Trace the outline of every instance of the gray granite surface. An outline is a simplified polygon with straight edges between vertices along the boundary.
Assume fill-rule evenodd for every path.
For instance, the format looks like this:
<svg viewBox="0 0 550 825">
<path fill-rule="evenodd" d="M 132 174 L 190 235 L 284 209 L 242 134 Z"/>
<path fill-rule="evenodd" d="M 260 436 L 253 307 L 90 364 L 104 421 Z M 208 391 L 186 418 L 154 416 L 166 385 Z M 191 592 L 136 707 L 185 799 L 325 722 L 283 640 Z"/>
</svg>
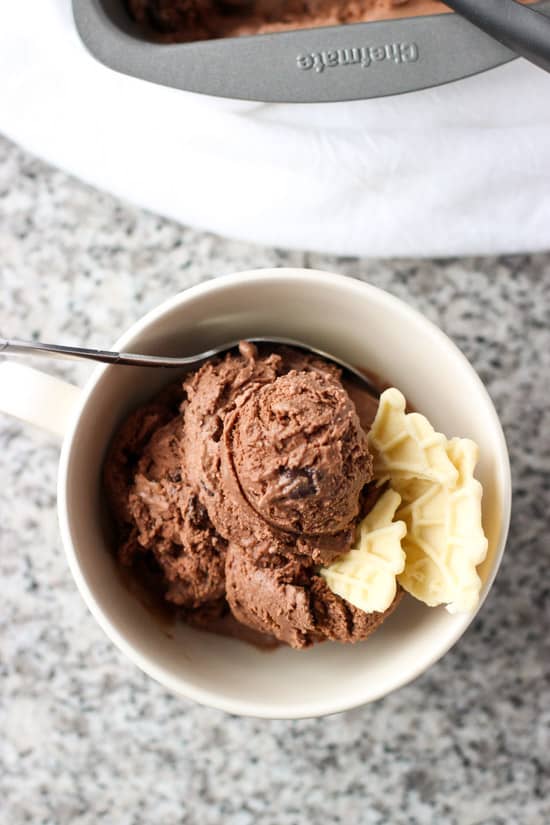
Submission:
<svg viewBox="0 0 550 825">
<path fill-rule="evenodd" d="M 182 287 L 225 273 L 253 267 L 296 264 L 343 272 L 379 285 L 424 311 L 460 345 L 486 382 L 502 418 L 513 459 L 514 511 L 508 551 L 490 598 L 466 635 L 447 656 L 413 684 L 372 705 L 324 720 L 262 721 L 232 717 L 176 698 L 138 671 L 110 643 L 85 609 L 67 569 L 56 524 L 55 483 L 59 447 L 51 437 L 0 416 L 0 713 L 0 822 L 12 825 L 26 823 L 208 825 L 306 825 L 324 822 L 394 825 L 544 825 L 550 821 L 550 255 L 437 261 L 346 259 L 256 247 L 185 228 L 105 196 L 32 158 L 0 139 L 0 326 L 3 335 L 28 336 L 87 345 L 108 345 L 137 317 Z M 49 368 L 75 380 L 84 380 L 90 368 L 56 363 Z"/>
</svg>

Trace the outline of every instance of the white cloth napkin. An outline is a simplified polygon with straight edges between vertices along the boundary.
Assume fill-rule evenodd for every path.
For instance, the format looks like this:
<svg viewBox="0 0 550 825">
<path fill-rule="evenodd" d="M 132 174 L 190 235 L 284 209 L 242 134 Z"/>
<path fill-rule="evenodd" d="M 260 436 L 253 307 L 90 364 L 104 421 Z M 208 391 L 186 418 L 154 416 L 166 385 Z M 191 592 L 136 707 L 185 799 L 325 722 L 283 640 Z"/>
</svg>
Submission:
<svg viewBox="0 0 550 825">
<path fill-rule="evenodd" d="M 265 244 L 351 255 L 374 256 L 410 255 L 429 256 L 534 251 L 550 246 L 550 75 L 522 61 L 450 85 L 393 98 L 333 104 L 279 105 L 224 101 L 165 88 L 114 73 L 96 62 L 84 49 L 74 27 L 69 0 L 5 3 L 0 31 L 0 131 L 34 153 L 90 183 L 147 208 L 190 225 Z"/>
</svg>

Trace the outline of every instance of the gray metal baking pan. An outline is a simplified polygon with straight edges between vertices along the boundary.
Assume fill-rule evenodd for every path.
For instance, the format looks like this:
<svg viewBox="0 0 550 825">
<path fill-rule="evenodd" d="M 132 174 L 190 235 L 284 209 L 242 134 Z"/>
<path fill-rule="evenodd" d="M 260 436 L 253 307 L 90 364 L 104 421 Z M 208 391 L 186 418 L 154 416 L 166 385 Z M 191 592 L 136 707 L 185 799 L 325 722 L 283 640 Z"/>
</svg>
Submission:
<svg viewBox="0 0 550 825">
<path fill-rule="evenodd" d="M 141 29 L 129 19 L 122 0 L 73 0 L 74 19 L 82 41 L 96 59 L 116 71 L 159 84 L 208 95 L 268 102 L 329 102 L 389 96 L 440 85 L 482 72 L 511 61 L 516 55 L 456 14 L 445 14 L 223 39 L 181 44 L 159 44 L 145 40 Z M 550 16 L 550 0 L 545 0 L 534 5 Z"/>
</svg>

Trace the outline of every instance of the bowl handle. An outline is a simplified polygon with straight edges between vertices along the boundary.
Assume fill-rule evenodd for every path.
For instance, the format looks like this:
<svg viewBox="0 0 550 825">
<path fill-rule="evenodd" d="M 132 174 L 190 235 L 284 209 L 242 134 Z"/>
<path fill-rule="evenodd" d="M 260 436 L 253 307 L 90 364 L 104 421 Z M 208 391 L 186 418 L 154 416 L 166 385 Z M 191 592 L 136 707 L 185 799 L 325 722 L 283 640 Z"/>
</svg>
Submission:
<svg viewBox="0 0 550 825">
<path fill-rule="evenodd" d="M 80 397 L 81 389 L 56 377 L 20 364 L 5 361 L 0 364 L 0 412 L 6 413 L 28 423 L 39 427 L 57 436 L 62 438 L 66 431 L 68 423 Z"/>
</svg>

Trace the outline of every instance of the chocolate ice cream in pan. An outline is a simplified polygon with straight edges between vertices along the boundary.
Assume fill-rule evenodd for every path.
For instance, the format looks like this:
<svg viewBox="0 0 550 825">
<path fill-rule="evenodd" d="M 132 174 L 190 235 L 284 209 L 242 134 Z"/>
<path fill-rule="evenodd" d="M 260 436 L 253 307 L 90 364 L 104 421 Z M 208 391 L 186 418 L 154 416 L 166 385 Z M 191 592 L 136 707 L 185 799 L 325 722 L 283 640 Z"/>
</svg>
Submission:
<svg viewBox="0 0 550 825">
<path fill-rule="evenodd" d="M 443 13 L 450 10 L 439 0 L 126 0 L 126 6 L 131 17 L 143 27 L 147 35 L 162 42 L 191 42 L 197 40 L 278 32 L 306 28 L 314 28 L 378 20 Z"/>
<path fill-rule="evenodd" d="M 339 369 L 323 359 L 281 346 L 266 352 L 244 341 L 238 351 L 211 361 L 131 414 L 115 435 L 104 468 L 106 494 L 117 526 L 116 556 L 126 569 L 151 570 L 151 582 L 185 622 L 203 628 L 303 649 L 321 641 L 354 642 L 366 639 L 398 605 L 404 592 L 398 581 L 400 574 L 415 597 L 437 604 L 459 600 L 447 584 L 453 578 L 459 592 L 465 577 L 475 592 L 475 566 L 483 553 L 483 537 L 479 537 L 477 554 L 458 576 L 458 565 L 442 578 L 413 544 L 416 525 L 408 511 L 434 482 L 460 494 L 459 474 L 445 452 L 444 436 L 431 437 L 427 420 L 408 415 L 398 390 L 383 392 L 380 404 L 364 391 L 348 392 Z M 449 566 L 453 537 L 439 535 L 443 563 Z M 407 535 L 413 567 L 407 578 L 406 562 Z M 395 513 L 401 504 L 406 509 L 403 521 Z M 366 395 L 358 405 L 358 392 Z"/>
</svg>

